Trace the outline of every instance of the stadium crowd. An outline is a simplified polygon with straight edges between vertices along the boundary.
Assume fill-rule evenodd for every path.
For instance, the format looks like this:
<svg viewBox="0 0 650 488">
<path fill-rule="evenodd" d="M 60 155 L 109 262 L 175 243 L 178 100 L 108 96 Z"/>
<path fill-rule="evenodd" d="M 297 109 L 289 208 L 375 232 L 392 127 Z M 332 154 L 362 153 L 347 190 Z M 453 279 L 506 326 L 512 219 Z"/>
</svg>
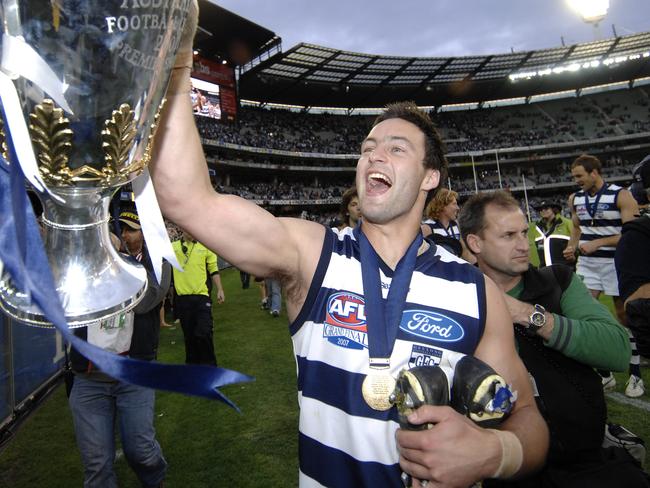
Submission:
<svg viewBox="0 0 650 488">
<path fill-rule="evenodd" d="M 650 110 L 648 90 L 645 86 L 632 89 L 567 99 L 538 102 L 533 104 L 460 111 L 431 112 L 430 117 L 440 130 L 449 152 L 464 152 L 500 148 L 533 146 L 551 143 L 571 142 L 637 133 L 650 130 Z M 374 116 L 352 115 L 314 114 L 284 110 L 242 107 L 235 124 L 216 124 L 211 119 L 198 118 L 197 123 L 203 137 L 216 142 L 279 150 L 328 154 L 357 154 L 358 142 L 365 136 Z"/>
<path fill-rule="evenodd" d="M 272 200 L 298 200 L 303 201 L 320 200 L 339 199 L 346 187 L 345 185 L 315 186 L 306 183 L 298 184 L 282 182 L 275 183 L 263 182 L 248 182 L 245 184 L 228 186 L 216 184 L 215 189 L 221 193 L 237 195 L 247 199 L 267 201 Z"/>
</svg>

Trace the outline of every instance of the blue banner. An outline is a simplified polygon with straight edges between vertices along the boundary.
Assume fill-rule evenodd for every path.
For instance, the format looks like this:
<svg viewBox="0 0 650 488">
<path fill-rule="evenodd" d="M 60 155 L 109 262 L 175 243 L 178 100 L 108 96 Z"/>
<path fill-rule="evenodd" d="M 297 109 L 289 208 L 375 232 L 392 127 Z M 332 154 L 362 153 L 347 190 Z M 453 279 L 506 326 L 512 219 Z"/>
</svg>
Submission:
<svg viewBox="0 0 650 488">
<path fill-rule="evenodd" d="M 16 404 L 19 404 L 55 374 L 63 367 L 65 355 L 64 350 L 64 343 L 60 333 L 54 329 L 35 328 L 11 321 L 12 335 L 14 391 Z"/>
<path fill-rule="evenodd" d="M 10 367 L 11 361 L 11 346 L 8 340 L 8 329 L 10 325 L 6 317 L 0 312 L 0 425 L 12 414 L 13 405 L 11 387 Z"/>
</svg>

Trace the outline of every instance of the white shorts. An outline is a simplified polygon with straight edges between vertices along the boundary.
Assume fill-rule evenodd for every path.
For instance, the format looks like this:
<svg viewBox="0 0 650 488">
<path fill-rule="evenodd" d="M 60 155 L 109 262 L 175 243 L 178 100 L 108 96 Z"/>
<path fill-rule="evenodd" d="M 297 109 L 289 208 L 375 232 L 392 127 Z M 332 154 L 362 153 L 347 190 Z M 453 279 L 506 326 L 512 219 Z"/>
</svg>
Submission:
<svg viewBox="0 0 650 488">
<path fill-rule="evenodd" d="M 619 296 L 618 282 L 614 259 L 596 257 L 580 256 L 577 263 L 576 272 L 583 280 L 586 287 L 590 290 L 599 290 L 610 296 Z"/>
</svg>

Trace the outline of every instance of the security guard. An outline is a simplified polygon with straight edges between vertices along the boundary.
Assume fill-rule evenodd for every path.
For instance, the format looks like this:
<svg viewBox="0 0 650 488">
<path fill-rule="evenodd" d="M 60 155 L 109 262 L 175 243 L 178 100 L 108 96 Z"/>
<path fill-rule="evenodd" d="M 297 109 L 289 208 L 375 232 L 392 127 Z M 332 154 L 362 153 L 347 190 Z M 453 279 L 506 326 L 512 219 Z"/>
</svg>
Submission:
<svg viewBox="0 0 650 488">
<path fill-rule="evenodd" d="M 572 222 L 561 214 L 562 207 L 556 202 L 550 201 L 543 201 L 535 207 L 541 218 L 530 227 L 529 232 L 529 240 L 531 244 L 531 254 L 537 253 L 539 261 L 539 266 L 541 267 L 553 264 L 564 264 L 572 267 L 574 263 L 569 263 L 563 256 L 563 251 L 566 246 L 571 234 Z"/>
</svg>

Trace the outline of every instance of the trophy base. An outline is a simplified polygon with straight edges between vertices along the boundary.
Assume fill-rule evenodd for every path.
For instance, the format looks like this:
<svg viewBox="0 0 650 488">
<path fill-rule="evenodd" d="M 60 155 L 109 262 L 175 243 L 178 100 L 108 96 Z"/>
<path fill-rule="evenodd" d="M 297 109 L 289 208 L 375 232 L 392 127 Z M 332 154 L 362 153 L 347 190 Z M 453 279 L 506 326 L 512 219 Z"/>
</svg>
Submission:
<svg viewBox="0 0 650 488">
<path fill-rule="evenodd" d="M 39 195 L 44 207 L 42 222 L 42 239 L 52 273 L 55 288 L 69 326 L 73 328 L 108 319 L 131 309 L 143 298 L 147 285 L 147 271 L 135 259 L 122 257 L 113 246 L 109 230 L 109 204 L 114 188 L 56 188 L 57 194 L 64 198 L 64 202 L 57 201 L 46 194 Z M 51 323 L 38 306 L 31 301 L 31 297 L 16 288 L 15 283 L 6 270 L 0 272 L 0 308 L 14 319 L 24 324 L 43 327 L 52 327 Z"/>
</svg>

